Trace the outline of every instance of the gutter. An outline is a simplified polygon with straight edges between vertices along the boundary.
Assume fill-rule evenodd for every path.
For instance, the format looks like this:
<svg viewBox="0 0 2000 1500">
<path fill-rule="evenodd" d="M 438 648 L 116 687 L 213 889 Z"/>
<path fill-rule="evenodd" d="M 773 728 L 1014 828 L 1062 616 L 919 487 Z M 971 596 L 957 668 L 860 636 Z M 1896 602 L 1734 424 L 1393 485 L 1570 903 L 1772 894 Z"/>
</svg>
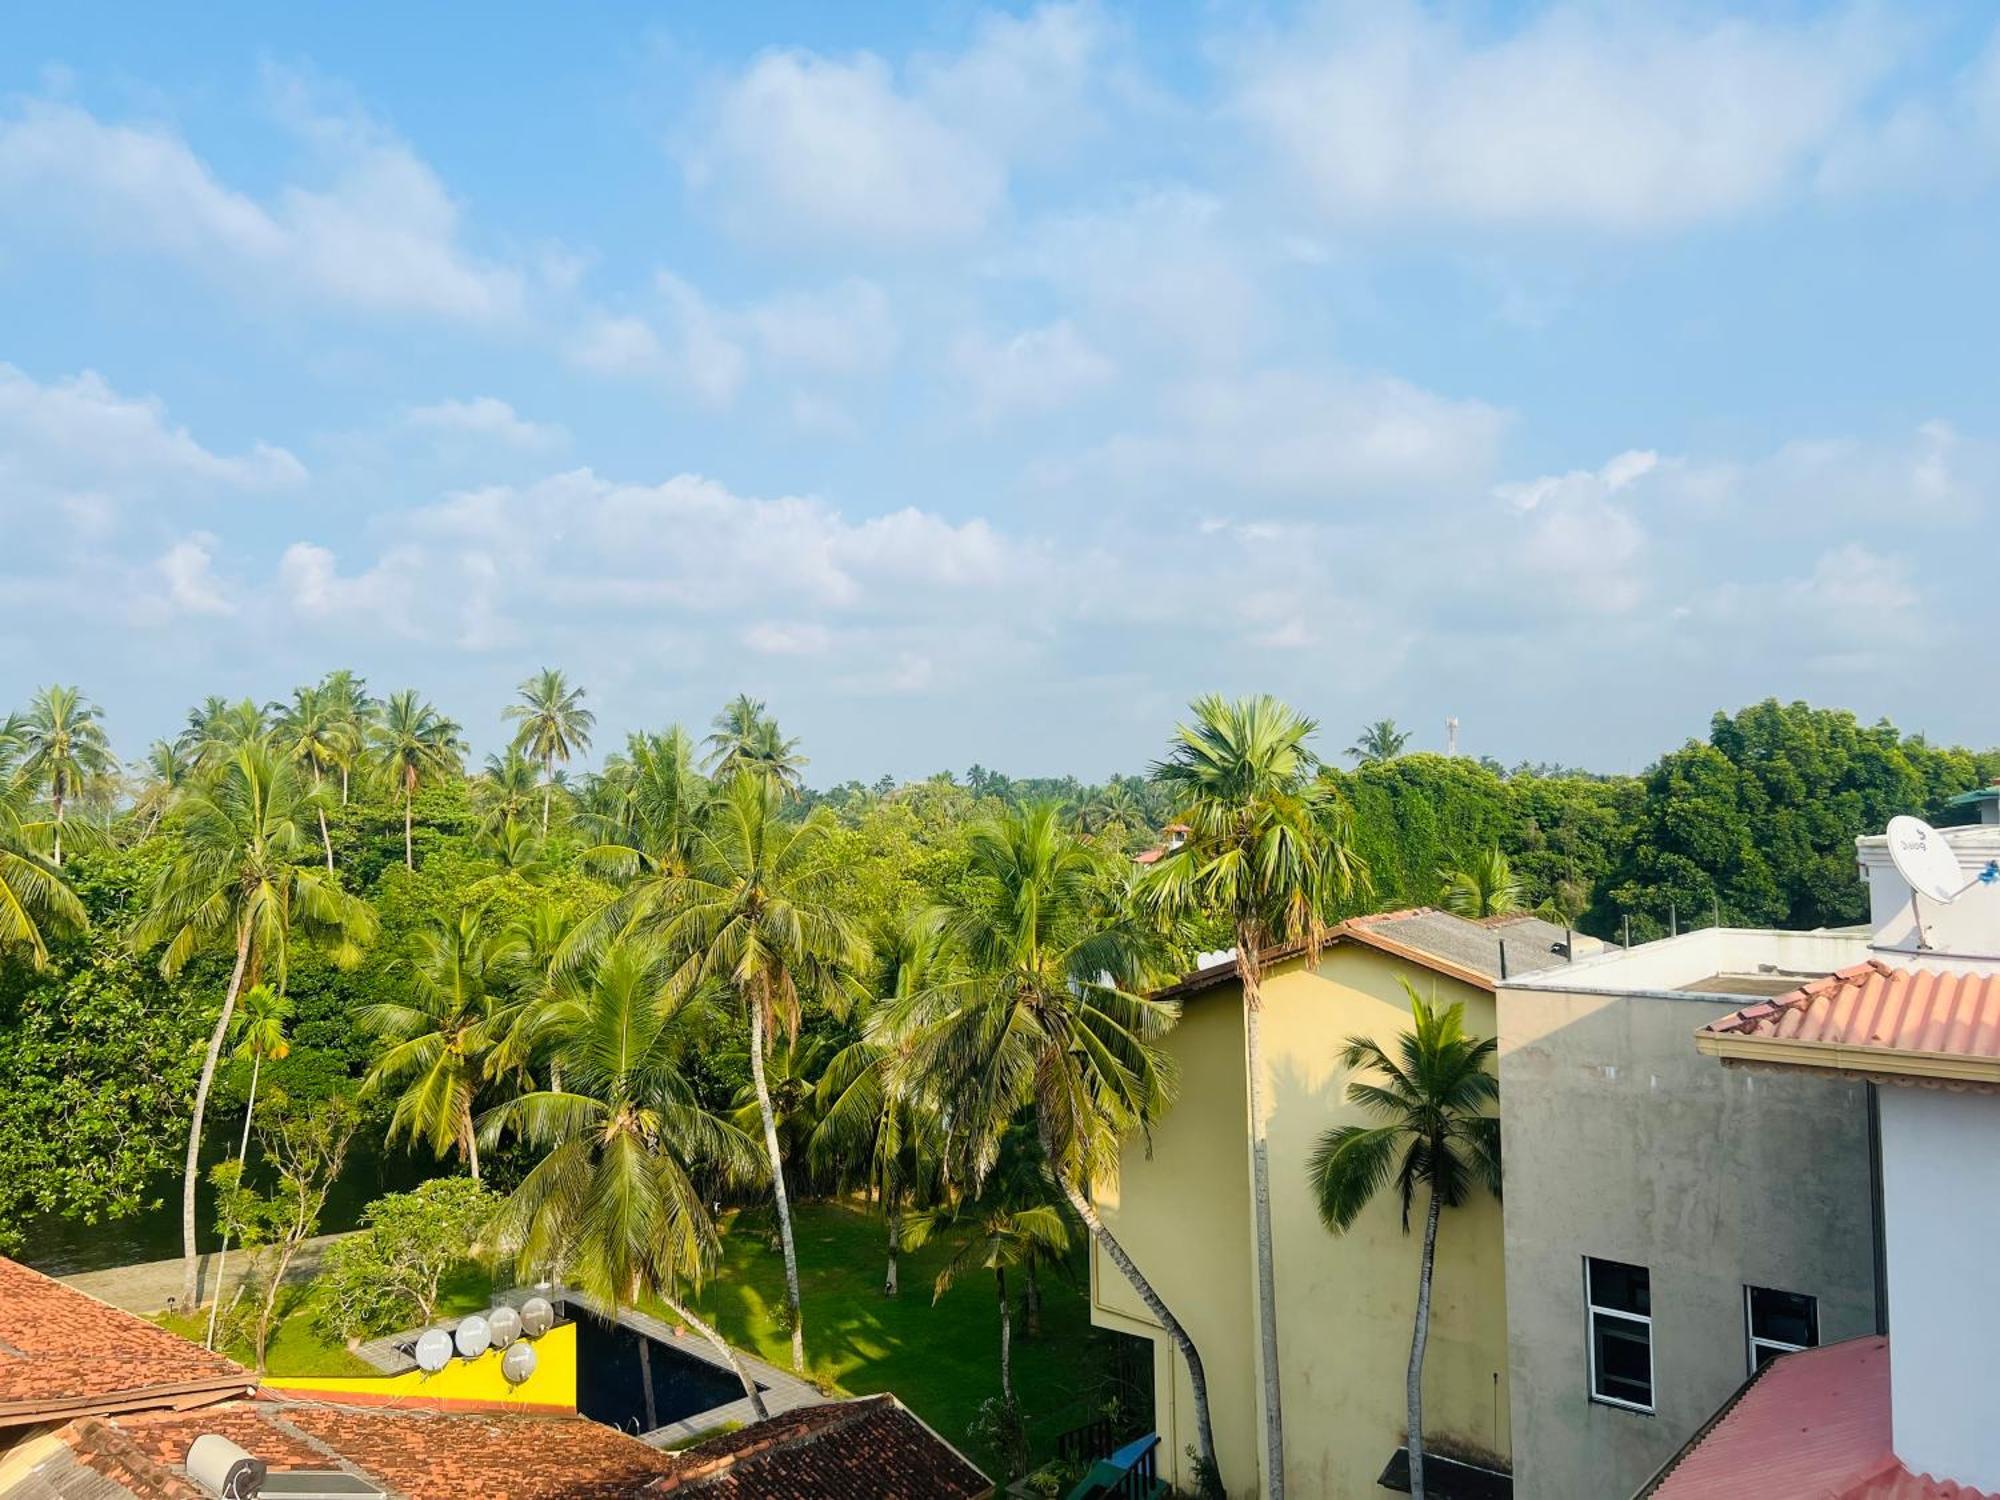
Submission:
<svg viewBox="0 0 2000 1500">
<path fill-rule="evenodd" d="M 1705 1028 L 1694 1033 L 1697 1051 L 1730 1062 L 1742 1062 L 1875 1075 L 1920 1082 L 1928 1080 L 1977 1084 L 2000 1089 L 2000 1057 L 1971 1058 L 1958 1054 L 1885 1048 L 1847 1043 L 1745 1037 L 1714 1033 Z"/>
</svg>

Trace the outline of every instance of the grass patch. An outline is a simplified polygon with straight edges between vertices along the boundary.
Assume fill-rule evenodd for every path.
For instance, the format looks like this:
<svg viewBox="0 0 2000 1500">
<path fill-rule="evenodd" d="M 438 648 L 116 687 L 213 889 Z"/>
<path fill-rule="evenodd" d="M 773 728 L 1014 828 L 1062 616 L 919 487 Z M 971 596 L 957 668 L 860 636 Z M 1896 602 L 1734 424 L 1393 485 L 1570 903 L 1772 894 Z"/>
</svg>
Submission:
<svg viewBox="0 0 2000 1500">
<path fill-rule="evenodd" d="M 825 1387 L 854 1395 L 891 1391 L 933 1428 L 991 1470 L 997 1457 L 967 1433 L 983 1401 L 999 1395 L 999 1314 L 991 1275 L 967 1276 L 933 1307 L 932 1281 L 951 1253 L 942 1243 L 902 1257 L 899 1297 L 886 1299 L 880 1291 L 886 1267 L 885 1229 L 880 1217 L 857 1205 L 811 1202 L 794 1208 L 810 1377 Z M 1079 1246 L 1068 1275 L 1043 1273 L 1042 1334 L 1027 1339 L 1020 1308 L 1021 1276 L 1009 1277 L 1014 1303 L 1013 1380 L 1037 1457 L 1049 1455 L 1059 1432 L 1092 1418 L 1103 1395 L 1101 1340 L 1089 1326 L 1086 1263 Z M 693 1304 L 726 1338 L 782 1369 L 790 1369 L 790 1340 L 783 1326 L 784 1288 L 782 1255 L 773 1245 L 769 1211 L 745 1210 L 732 1215 L 724 1239 L 723 1265 Z"/>
</svg>

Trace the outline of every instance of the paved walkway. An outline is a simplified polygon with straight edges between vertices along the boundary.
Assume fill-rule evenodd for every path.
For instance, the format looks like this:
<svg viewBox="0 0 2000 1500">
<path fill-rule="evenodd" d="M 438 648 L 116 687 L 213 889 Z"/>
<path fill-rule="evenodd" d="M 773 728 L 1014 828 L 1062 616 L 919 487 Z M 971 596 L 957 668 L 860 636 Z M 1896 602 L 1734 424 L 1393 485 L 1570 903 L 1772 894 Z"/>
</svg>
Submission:
<svg viewBox="0 0 2000 1500">
<path fill-rule="evenodd" d="M 154 1314 L 179 1301 L 184 1263 L 179 1257 L 69 1275 L 60 1279 L 68 1285 L 113 1305 L 144 1315 Z M 324 1235 L 305 1241 L 297 1253 L 286 1277 L 287 1283 L 307 1279 L 317 1270 L 324 1248 L 343 1235 Z M 229 1251 L 222 1274 L 229 1295 L 245 1284 L 253 1265 L 253 1256 L 238 1250 Z M 210 1295 L 216 1257 L 211 1254 L 201 1257 L 199 1268 L 203 1302 Z"/>
</svg>

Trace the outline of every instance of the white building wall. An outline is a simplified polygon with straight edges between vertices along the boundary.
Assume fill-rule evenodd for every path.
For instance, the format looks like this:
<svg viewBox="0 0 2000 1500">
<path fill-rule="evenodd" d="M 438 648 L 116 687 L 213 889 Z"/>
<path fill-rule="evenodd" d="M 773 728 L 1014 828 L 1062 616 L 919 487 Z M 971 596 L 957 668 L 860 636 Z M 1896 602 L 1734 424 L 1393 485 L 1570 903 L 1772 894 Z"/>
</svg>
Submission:
<svg viewBox="0 0 2000 1500">
<path fill-rule="evenodd" d="M 2000 1240 L 2000 1096 L 1884 1084 L 1879 1090 L 1886 1251 L 1891 1343 L 1894 1449 L 1904 1466 L 1987 1492 L 2000 1492 L 2000 1423 L 1986 1395 L 2000 1339 L 2000 1298 L 1993 1294 L 1993 1269 Z"/>
<path fill-rule="evenodd" d="M 1891 862 L 1885 835 L 1868 835 L 1857 840 L 1857 860 L 1870 891 L 1872 944 L 1885 961 L 1903 966 L 1985 971 L 2000 964 L 2000 884 L 1972 884 L 1989 862 L 2000 859 L 2000 827 L 1980 825 L 1943 830 L 1947 842 L 1958 860 L 1961 875 L 1970 888 L 1949 905 L 1918 897 L 1928 948 L 1918 938 L 1918 907 L 1907 883 Z"/>
</svg>

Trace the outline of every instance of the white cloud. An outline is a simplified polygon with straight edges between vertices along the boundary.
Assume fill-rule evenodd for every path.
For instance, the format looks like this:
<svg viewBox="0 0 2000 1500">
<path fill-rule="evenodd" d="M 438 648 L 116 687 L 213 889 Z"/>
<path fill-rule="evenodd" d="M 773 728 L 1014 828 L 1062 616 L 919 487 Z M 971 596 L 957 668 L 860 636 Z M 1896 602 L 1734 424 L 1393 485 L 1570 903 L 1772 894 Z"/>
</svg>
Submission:
<svg viewBox="0 0 2000 1500">
<path fill-rule="evenodd" d="M 866 51 L 841 59 L 801 50 L 767 51 L 718 88 L 682 159 L 689 185 L 715 199 L 738 232 L 781 240 L 798 228 L 847 243 L 911 247 L 962 241 L 982 231 L 1004 208 L 1012 169 L 1024 160 L 1044 159 L 1085 121 L 1084 99 L 1105 30 L 1093 5 L 1049 5 L 1023 18 L 987 15 L 962 53 L 915 58 L 901 78 L 887 60 Z"/>
<path fill-rule="evenodd" d="M 225 185 L 185 141 L 164 126 L 107 122 L 74 104 L 33 99 L 0 123 L 0 198 L 17 222 L 66 223 L 88 235 L 92 247 L 121 247 L 164 254 L 233 283 L 247 278 L 268 296 L 304 296 L 374 313 L 421 314 L 475 324 L 515 319 L 524 307 L 524 279 L 515 269 L 481 260 L 462 244 L 459 208 L 434 173 L 405 143 L 359 115 L 310 114 L 302 103 L 293 110 L 293 123 L 317 148 L 324 180 L 312 186 L 287 185 L 265 202 Z"/>
<path fill-rule="evenodd" d="M 1044 327 L 1027 330 L 997 341 L 981 333 L 967 333 L 954 344 L 951 365 L 968 390 L 979 416 L 990 420 L 1016 411 L 1042 411 L 1060 408 L 1110 381 L 1116 372 L 1112 361 L 1084 341 L 1066 319 Z"/>
<path fill-rule="evenodd" d="M 1478 33 L 1455 12 L 1396 1 L 1325 6 L 1314 21 L 1238 54 L 1235 104 L 1328 210 L 1343 218 L 1432 217 L 1486 222 L 1551 222 L 1633 231 L 1680 224 L 1753 209 L 1804 179 L 1893 59 L 1888 38 L 1863 10 L 1799 23 L 1681 17 L 1656 8 L 1560 4 Z"/>
<path fill-rule="evenodd" d="M 306 480 L 305 467 L 286 449 L 259 443 L 237 456 L 214 453 L 169 419 L 164 404 L 155 398 L 123 396 L 94 370 L 42 384 L 12 365 L 0 363 L 0 489 L 46 498 L 69 497 L 109 505 L 121 499 L 153 496 L 171 490 L 218 489 L 252 492 L 293 487 Z"/>
<path fill-rule="evenodd" d="M 885 292 L 874 283 L 855 277 L 819 292 L 787 292 L 751 307 L 746 318 L 769 360 L 778 365 L 834 374 L 879 370 L 888 364 L 898 345 L 899 332 Z"/>
<path fill-rule="evenodd" d="M 792 656 L 811 656 L 826 654 L 833 636 L 826 626 L 816 623 L 788 623 L 765 621 L 754 624 L 744 631 L 742 640 L 750 649 L 761 654 Z"/>
<path fill-rule="evenodd" d="M 632 316 L 594 315 L 587 320 L 568 346 L 569 357 L 578 365 L 599 374 L 618 376 L 632 376 L 657 372 L 665 355 L 658 336 L 645 320 Z"/>
<path fill-rule="evenodd" d="M 187 614 L 226 616 L 236 611 L 213 571 L 215 538 L 204 533 L 185 538 L 171 546 L 157 561 L 156 567 L 166 586 L 166 601 L 172 610 Z"/>
<path fill-rule="evenodd" d="M 536 422 L 520 417 L 510 404 L 496 397 L 482 396 L 467 400 L 453 399 L 408 408 L 403 419 L 412 428 L 445 438 L 481 440 L 525 452 L 544 451 L 562 446 L 568 436 L 560 425 Z"/>
</svg>

